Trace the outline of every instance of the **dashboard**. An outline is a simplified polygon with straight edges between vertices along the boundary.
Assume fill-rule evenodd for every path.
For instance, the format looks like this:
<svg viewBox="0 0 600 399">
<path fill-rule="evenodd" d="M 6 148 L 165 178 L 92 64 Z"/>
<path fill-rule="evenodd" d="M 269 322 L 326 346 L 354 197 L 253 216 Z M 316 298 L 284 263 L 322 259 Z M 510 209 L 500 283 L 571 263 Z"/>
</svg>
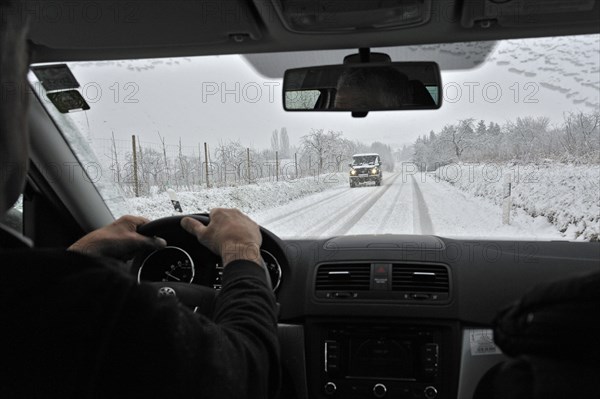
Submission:
<svg viewBox="0 0 600 399">
<path fill-rule="evenodd" d="M 400 235 L 358 235 L 315 240 L 285 240 L 284 249 L 288 261 L 277 297 L 281 306 L 280 325 L 285 387 L 293 387 L 281 397 L 292 398 L 424 398 L 471 398 L 484 373 L 506 357 L 493 343 L 492 322 L 498 311 L 513 303 L 537 284 L 600 270 L 600 243 L 565 242 L 458 240 L 429 236 Z"/>
<path fill-rule="evenodd" d="M 283 398 L 314 399 L 410 398 L 414 399 L 471 398 L 479 381 L 488 369 L 505 358 L 494 344 L 491 323 L 497 312 L 518 299 L 533 286 L 543 282 L 600 270 L 600 243 L 455 240 L 430 236 L 396 235 L 369 235 L 336 237 L 325 239 L 282 240 L 263 228 L 263 254 L 280 307 L 279 324 L 283 377 Z M 133 268 L 140 281 L 182 282 L 220 289 L 220 259 L 197 244 L 192 236 L 180 235 L 167 240 L 171 246 L 147 255 Z"/>
</svg>

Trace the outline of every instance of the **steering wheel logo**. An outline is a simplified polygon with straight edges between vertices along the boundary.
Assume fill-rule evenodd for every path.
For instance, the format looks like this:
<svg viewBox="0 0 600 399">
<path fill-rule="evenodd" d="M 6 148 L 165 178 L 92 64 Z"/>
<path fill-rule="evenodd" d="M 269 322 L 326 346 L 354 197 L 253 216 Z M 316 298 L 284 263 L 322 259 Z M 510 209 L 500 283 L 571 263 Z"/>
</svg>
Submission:
<svg viewBox="0 0 600 399">
<path fill-rule="evenodd" d="M 172 296 L 176 296 L 176 292 L 173 288 L 169 287 L 161 287 L 158 291 L 158 295 L 159 297 Z"/>
</svg>

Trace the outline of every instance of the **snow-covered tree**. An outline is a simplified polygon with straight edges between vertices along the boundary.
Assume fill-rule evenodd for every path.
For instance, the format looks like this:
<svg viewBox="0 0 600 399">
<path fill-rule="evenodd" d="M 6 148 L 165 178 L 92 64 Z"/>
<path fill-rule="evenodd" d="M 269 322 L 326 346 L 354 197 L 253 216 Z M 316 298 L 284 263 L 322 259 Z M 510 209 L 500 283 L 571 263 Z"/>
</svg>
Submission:
<svg viewBox="0 0 600 399">
<path fill-rule="evenodd" d="M 318 169 L 318 173 L 322 172 L 328 156 L 332 154 L 335 141 L 341 136 L 341 132 L 335 132 L 331 131 L 325 132 L 324 129 L 311 129 L 310 133 L 301 137 L 303 153 L 310 157 L 314 156 Z"/>
<path fill-rule="evenodd" d="M 394 171 L 394 160 L 391 147 L 389 145 L 379 142 L 373 142 L 371 145 L 371 151 L 379 154 L 383 163 L 383 169 L 387 171 Z"/>
<path fill-rule="evenodd" d="M 535 162 L 545 159 L 574 162 L 600 163 L 600 111 L 589 113 L 582 112 L 565 114 L 563 124 L 556 126 L 551 126 L 549 117 L 519 117 L 512 121 L 508 121 L 502 126 L 494 122 L 479 121 L 475 127 L 472 119 L 461 120 L 457 124 L 447 125 L 439 132 L 431 132 L 418 138 L 413 145 L 413 160 L 428 165 L 453 161 L 484 162 L 514 161 Z"/>
<path fill-rule="evenodd" d="M 600 155 L 600 112 L 597 111 L 593 113 L 585 114 L 581 112 L 565 114 L 562 134 L 559 139 L 560 144 L 564 149 L 568 157 L 584 156 L 593 162 L 600 162 L 598 158 Z"/>
<path fill-rule="evenodd" d="M 286 127 L 282 127 L 280 131 L 279 148 L 280 153 L 280 157 L 284 158 L 288 158 L 290 155 L 290 147 L 289 138 Z"/>
<path fill-rule="evenodd" d="M 276 129 L 272 132 L 271 139 L 271 150 L 274 152 L 279 151 L 280 148 L 279 143 L 279 133 L 277 129 Z"/>
</svg>

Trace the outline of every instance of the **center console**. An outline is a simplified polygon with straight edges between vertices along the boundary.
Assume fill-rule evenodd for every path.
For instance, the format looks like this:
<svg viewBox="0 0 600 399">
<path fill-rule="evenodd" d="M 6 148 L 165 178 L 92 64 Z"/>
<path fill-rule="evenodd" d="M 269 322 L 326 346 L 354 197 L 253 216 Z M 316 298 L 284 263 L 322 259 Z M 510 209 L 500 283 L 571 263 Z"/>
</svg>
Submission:
<svg viewBox="0 0 600 399">
<path fill-rule="evenodd" d="M 341 398 L 345 399 L 388 398 L 434 399 L 451 397 L 450 392 L 455 390 L 450 385 L 449 371 L 454 360 L 454 356 L 450 349 L 451 345 L 452 327 L 440 325 L 412 324 L 369 321 L 362 323 L 353 322 L 317 323 L 311 324 L 308 330 L 308 363 L 311 398 Z"/>
</svg>

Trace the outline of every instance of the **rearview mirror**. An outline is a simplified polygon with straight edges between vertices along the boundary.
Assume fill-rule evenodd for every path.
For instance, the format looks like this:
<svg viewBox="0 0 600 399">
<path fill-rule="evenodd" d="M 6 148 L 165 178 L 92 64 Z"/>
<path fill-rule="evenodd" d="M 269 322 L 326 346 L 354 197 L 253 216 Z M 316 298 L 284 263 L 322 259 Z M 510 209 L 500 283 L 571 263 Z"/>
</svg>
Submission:
<svg viewBox="0 0 600 399">
<path fill-rule="evenodd" d="M 347 64 L 290 69 L 285 72 L 283 84 L 283 98 L 285 111 L 343 111 L 362 112 L 386 110 L 412 110 L 437 109 L 441 107 L 442 91 L 441 75 L 438 65 L 433 62 L 384 62 L 380 63 Z"/>
</svg>

